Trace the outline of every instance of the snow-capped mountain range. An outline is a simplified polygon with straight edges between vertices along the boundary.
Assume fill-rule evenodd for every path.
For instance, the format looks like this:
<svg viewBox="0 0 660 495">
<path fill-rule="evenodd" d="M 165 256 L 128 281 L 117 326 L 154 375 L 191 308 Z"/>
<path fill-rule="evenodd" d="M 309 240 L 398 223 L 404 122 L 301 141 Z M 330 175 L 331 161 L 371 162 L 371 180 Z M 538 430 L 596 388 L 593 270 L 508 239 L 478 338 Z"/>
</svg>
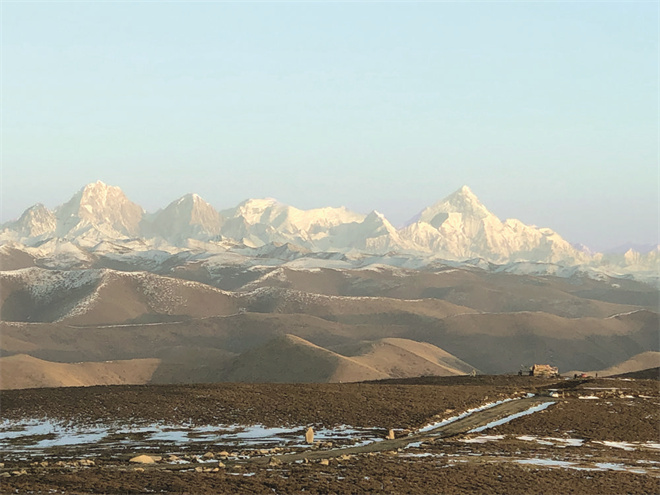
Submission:
<svg viewBox="0 0 660 495">
<path fill-rule="evenodd" d="M 419 213 L 403 228 L 397 229 L 377 210 L 365 215 L 342 208 L 324 208 L 301 210 L 270 199 L 250 199 L 233 208 L 218 212 L 197 194 L 186 195 L 154 213 L 149 213 L 126 197 L 119 187 L 109 186 L 99 181 L 84 187 L 67 202 L 52 211 L 40 204 L 27 209 L 18 220 L 0 225 L 0 244 L 39 250 L 50 254 L 73 249 L 89 251 L 143 252 L 164 251 L 171 253 L 187 250 L 219 252 L 269 248 L 289 244 L 308 253 L 340 253 L 349 257 L 373 255 L 460 261 L 478 259 L 497 264 L 529 262 L 568 266 L 610 267 L 622 273 L 651 273 L 658 277 L 659 249 L 643 254 L 630 250 L 623 254 L 603 255 L 572 245 L 553 230 L 527 225 L 515 219 L 501 220 L 489 211 L 467 185 Z"/>
</svg>

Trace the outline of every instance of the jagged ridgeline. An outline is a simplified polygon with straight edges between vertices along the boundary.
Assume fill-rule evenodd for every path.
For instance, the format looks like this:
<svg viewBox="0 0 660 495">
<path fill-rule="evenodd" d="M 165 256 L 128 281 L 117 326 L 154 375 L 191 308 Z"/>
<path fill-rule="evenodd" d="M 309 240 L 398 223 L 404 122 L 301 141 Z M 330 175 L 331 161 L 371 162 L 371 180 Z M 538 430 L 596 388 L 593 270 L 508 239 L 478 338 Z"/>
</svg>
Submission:
<svg viewBox="0 0 660 495">
<path fill-rule="evenodd" d="M 378 263 L 416 268 L 437 260 L 466 261 L 490 270 L 496 265 L 516 264 L 503 269 L 520 273 L 566 273 L 565 267 L 579 267 L 586 272 L 612 275 L 631 274 L 640 280 L 656 281 L 659 260 L 658 249 L 642 254 L 631 250 L 622 255 L 595 254 L 584 248 L 572 245 L 551 229 L 527 225 L 513 218 L 502 221 L 490 212 L 466 185 L 418 214 L 406 226 L 397 229 L 377 210 L 365 215 L 340 207 L 331 207 L 303 210 L 280 203 L 273 199 L 249 199 L 234 208 L 218 211 L 196 194 L 188 194 L 155 213 L 149 213 L 126 197 L 120 188 L 107 185 L 99 181 L 83 188 L 67 202 L 52 211 L 40 204 L 30 207 L 18 220 L 2 224 L 0 241 L 6 248 L 22 249 L 27 257 L 83 258 L 112 252 L 118 255 L 130 253 L 170 253 L 190 249 L 208 252 L 234 252 L 253 256 L 291 259 L 302 256 L 315 259 L 318 266 L 326 266 L 319 260 L 331 258 L 363 261 L 370 255 L 379 255 Z"/>
</svg>

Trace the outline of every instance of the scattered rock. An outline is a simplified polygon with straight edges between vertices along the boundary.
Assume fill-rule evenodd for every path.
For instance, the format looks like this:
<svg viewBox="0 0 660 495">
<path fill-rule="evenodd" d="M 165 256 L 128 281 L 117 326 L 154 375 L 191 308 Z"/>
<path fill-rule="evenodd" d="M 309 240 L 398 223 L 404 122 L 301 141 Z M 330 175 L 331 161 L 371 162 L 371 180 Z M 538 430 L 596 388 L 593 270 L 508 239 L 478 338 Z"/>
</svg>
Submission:
<svg viewBox="0 0 660 495">
<path fill-rule="evenodd" d="M 277 466 L 282 464 L 282 462 L 278 459 L 275 457 L 271 457 L 268 464 L 270 466 Z"/>
<path fill-rule="evenodd" d="M 386 437 L 386 439 L 390 440 L 394 440 L 395 438 L 395 433 L 393 429 L 389 429 L 388 433 Z"/>
<path fill-rule="evenodd" d="M 179 457 L 173 454 L 171 454 L 167 459 L 168 462 L 177 462 L 181 460 Z"/>
<path fill-rule="evenodd" d="M 2 472 L 4 473 L 0 473 L 0 477 L 3 478 L 11 477 L 11 473 L 7 472 Z"/>
<path fill-rule="evenodd" d="M 258 452 L 259 454 L 264 455 L 269 454 L 271 451 L 268 449 L 260 449 Z"/>
<path fill-rule="evenodd" d="M 140 467 L 137 467 L 133 469 L 134 472 L 138 472 L 141 473 L 145 471 L 144 468 Z"/>
<path fill-rule="evenodd" d="M 146 455 L 141 455 L 130 459 L 129 462 L 143 464 L 150 464 L 155 463 L 155 459 L 153 457 Z"/>
<path fill-rule="evenodd" d="M 24 469 L 17 471 L 12 471 L 11 474 L 12 475 L 16 476 L 27 475 L 27 471 Z"/>
<path fill-rule="evenodd" d="M 195 472 L 203 472 L 203 468 L 198 466 L 199 467 L 196 467 L 194 468 Z"/>
<path fill-rule="evenodd" d="M 305 439 L 306 443 L 311 444 L 315 443 L 314 442 L 314 432 L 312 427 L 310 427 L 306 430 L 305 435 Z"/>
<path fill-rule="evenodd" d="M 222 462 L 218 462 L 218 466 L 216 467 L 221 468 L 225 468 L 225 464 Z"/>
<path fill-rule="evenodd" d="M 221 469 L 217 467 L 215 468 L 214 468 L 210 471 L 213 472 L 219 472 L 220 470 Z"/>
<path fill-rule="evenodd" d="M 328 459 L 321 459 L 319 462 L 320 465 L 328 466 L 330 463 Z"/>
<path fill-rule="evenodd" d="M 203 456 L 204 459 L 213 459 L 215 458 L 215 454 L 211 452 L 206 452 Z"/>
<path fill-rule="evenodd" d="M 218 453 L 218 456 L 222 458 L 226 458 L 230 456 L 229 452 L 225 451 L 222 451 Z"/>
<path fill-rule="evenodd" d="M 5 466 L 5 464 L 4 463 L 0 463 L 0 468 L 4 468 Z"/>
<path fill-rule="evenodd" d="M 50 464 L 46 461 L 44 461 L 39 463 L 39 466 L 44 467 L 48 467 L 49 465 Z M 5 466 L 0 466 L 0 467 L 4 467 Z"/>
</svg>

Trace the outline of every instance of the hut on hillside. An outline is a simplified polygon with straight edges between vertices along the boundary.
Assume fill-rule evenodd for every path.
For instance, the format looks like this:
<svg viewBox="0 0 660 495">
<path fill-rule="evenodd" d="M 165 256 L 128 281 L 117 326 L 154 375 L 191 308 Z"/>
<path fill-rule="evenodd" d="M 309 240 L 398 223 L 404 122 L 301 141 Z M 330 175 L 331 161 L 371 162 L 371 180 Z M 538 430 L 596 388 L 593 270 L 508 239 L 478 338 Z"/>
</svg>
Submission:
<svg viewBox="0 0 660 495">
<path fill-rule="evenodd" d="M 547 364 L 534 364 L 530 369 L 530 376 L 551 377 L 555 377 L 559 376 L 559 372 L 558 368 Z"/>
</svg>

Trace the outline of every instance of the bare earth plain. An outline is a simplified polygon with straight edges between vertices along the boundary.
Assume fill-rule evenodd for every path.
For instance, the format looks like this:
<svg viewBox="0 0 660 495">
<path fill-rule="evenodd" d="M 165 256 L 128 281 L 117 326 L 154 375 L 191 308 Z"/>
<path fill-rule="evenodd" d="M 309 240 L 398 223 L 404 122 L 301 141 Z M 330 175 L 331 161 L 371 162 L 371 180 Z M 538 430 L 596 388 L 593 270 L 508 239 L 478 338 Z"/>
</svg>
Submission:
<svg viewBox="0 0 660 495">
<path fill-rule="evenodd" d="M 3 493 L 443 493 L 451 494 L 512 493 L 650 494 L 660 492 L 660 382 L 656 379 L 615 378 L 554 380 L 530 377 L 486 376 L 428 377 L 345 384 L 229 384 L 106 386 L 13 390 L 3 391 L 0 418 L 0 488 Z M 142 465 L 129 460 L 141 455 L 151 456 L 152 463 Z M 316 432 L 313 443 L 305 442 L 304 433 L 309 426 Z M 384 440 L 391 428 L 396 439 Z"/>
</svg>

